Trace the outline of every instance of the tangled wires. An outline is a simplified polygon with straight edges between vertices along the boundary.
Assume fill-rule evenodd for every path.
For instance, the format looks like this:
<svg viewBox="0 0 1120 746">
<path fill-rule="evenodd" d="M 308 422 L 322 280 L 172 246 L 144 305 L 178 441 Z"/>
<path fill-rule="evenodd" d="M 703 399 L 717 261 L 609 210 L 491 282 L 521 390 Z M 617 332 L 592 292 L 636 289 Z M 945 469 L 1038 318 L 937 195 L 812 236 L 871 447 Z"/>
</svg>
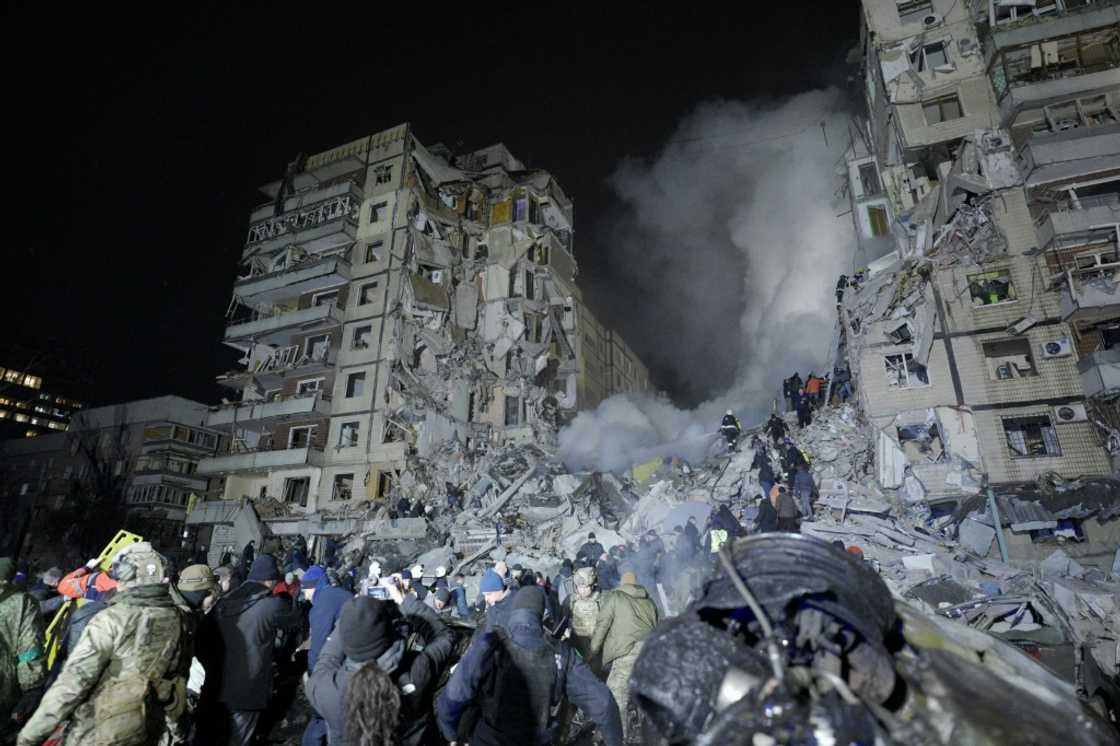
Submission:
<svg viewBox="0 0 1120 746">
<path fill-rule="evenodd" d="M 397 730 L 400 712 L 400 694 L 392 679 L 373 661 L 363 666 L 352 675 L 345 692 L 343 705 L 344 711 L 344 728 L 349 741 L 359 746 L 391 746 L 398 743 Z"/>
</svg>

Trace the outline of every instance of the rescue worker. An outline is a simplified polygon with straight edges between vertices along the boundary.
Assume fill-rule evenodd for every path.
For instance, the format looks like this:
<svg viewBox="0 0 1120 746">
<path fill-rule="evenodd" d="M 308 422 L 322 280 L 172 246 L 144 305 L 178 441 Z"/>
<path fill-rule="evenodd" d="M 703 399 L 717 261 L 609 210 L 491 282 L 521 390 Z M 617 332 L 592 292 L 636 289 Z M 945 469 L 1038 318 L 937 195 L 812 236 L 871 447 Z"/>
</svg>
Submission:
<svg viewBox="0 0 1120 746">
<path fill-rule="evenodd" d="M 776 414 L 771 415 L 764 427 L 764 432 L 770 435 L 774 445 L 778 446 L 787 433 L 788 428 L 784 420 Z"/>
<path fill-rule="evenodd" d="M 810 372 L 806 380 L 804 390 L 804 399 L 807 399 L 811 407 L 817 406 L 823 380 L 812 372 Z"/>
<path fill-rule="evenodd" d="M 343 705 L 351 678 L 365 666 L 374 666 L 389 674 L 400 694 L 400 716 L 397 728 L 397 743 L 403 746 L 416 746 L 432 742 L 432 696 L 455 646 L 453 634 L 428 607 L 414 596 L 403 593 L 395 579 L 387 578 L 384 583 L 389 600 L 361 596 L 348 600 L 343 608 L 336 628 L 324 645 L 315 669 L 305 687 L 308 701 L 327 725 L 332 746 L 349 746 L 363 743 L 362 734 L 349 732 L 344 724 L 345 716 Z M 419 644 L 410 644 L 413 635 L 421 639 Z"/>
<path fill-rule="evenodd" d="M 519 589 L 514 599 L 507 628 L 489 630 L 473 643 L 459 663 L 437 703 L 439 729 L 446 740 L 453 744 L 460 742 L 459 728 L 465 712 L 472 703 L 479 705 L 480 715 L 468 737 L 463 739 L 473 746 L 549 746 L 556 743 L 560 712 L 565 698 L 575 705 L 598 727 L 607 746 L 623 746 L 623 735 L 617 707 L 608 690 L 576 653 L 565 643 L 552 641 L 544 632 L 541 621 L 545 604 L 544 592 L 536 586 Z"/>
<path fill-rule="evenodd" d="M 775 485 L 771 488 L 770 501 L 777 514 L 777 531 L 797 532 L 799 528 L 799 516 L 800 512 L 797 504 L 784 485 Z"/>
<path fill-rule="evenodd" d="M 41 695 L 46 673 L 45 667 L 46 657 L 41 645 L 43 634 L 38 604 L 32 596 L 17 589 L 12 582 L 15 571 L 15 563 L 11 557 L 1 557 L 0 562 L 0 651 L 0 704 L 0 717 L 13 721 L 17 724 L 22 723 L 33 711 Z M 0 722 L 0 735 L 11 724 Z"/>
<path fill-rule="evenodd" d="M 813 406 L 810 399 L 807 395 L 801 397 L 797 409 L 798 428 L 804 428 L 812 424 L 812 416 Z"/>
<path fill-rule="evenodd" d="M 567 639 L 584 660 L 590 662 L 590 647 L 599 611 L 599 602 L 600 592 L 595 588 L 596 576 L 593 568 L 587 567 L 580 569 L 573 574 L 574 592 L 565 599 L 565 614 L 570 620 L 569 635 Z"/>
<path fill-rule="evenodd" d="M 724 437 L 727 442 L 729 451 L 736 451 L 742 428 L 740 423 L 733 411 L 728 409 L 722 419 L 719 431 Z"/>
<path fill-rule="evenodd" d="M 645 588 L 637 584 L 636 576 L 631 572 L 625 572 L 618 589 L 604 594 L 600 600 L 600 609 L 592 639 L 590 655 L 594 659 L 601 657 L 603 667 L 609 667 L 606 683 L 617 704 L 621 719 L 624 739 L 629 726 L 627 714 L 630 674 L 641 650 L 643 640 L 659 621 L 657 608 Z"/>
<path fill-rule="evenodd" d="M 119 585 L 114 603 L 89 621 L 77 645 L 30 720 L 19 733 L 17 746 L 39 746 L 62 722 L 67 724 L 60 743 L 64 746 L 107 743 L 163 744 L 182 739 L 179 722 L 186 709 L 186 680 L 191 658 L 191 647 L 186 622 L 165 581 L 165 560 L 145 541 L 126 546 L 115 557 L 110 571 Z"/>
</svg>

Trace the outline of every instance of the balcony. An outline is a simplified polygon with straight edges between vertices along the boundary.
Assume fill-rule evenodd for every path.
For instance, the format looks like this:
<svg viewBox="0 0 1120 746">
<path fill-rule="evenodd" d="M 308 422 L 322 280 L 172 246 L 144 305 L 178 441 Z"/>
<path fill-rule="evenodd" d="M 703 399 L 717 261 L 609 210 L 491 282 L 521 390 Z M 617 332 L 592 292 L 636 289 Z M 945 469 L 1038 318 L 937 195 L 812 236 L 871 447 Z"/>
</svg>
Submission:
<svg viewBox="0 0 1120 746">
<path fill-rule="evenodd" d="M 1120 268 L 1120 262 L 1101 264 L 1089 269 L 1066 271 L 1066 284 L 1062 290 L 1060 302 L 1062 320 L 1082 324 L 1090 324 L 1120 316 L 1120 287 L 1116 273 Z"/>
<path fill-rule="evenodd" d="M 1092 127 L 1079 127 L 1056 134 L 1032 137 L 1020 151 L 1020 167 L 1030 187 L 1061 181 L 1070 181 L 1120 168 L 1120 124 L 1106 124 Z"/>
<path fill-rule="evenodd" d="M 330 397 L 317 391 L 309 393 L 277 398 L 271 401 L 243 402 L 223 406 L 209 413 L 207 422 L 209 427 L 222 428 L 233 425 L 250 430 L 259 430 L 287 421 L 329 416 L 331 408 Z"/>
<path fill-rule="evenodd" d="M 317 445 L 298 448 L 245 450 L 241 452 L 217 456 L 200 461 L 197 473 L 203 475 L 220 475 L 236 473 L 267 473 L 273 470 L 308 466 L 319 467 L 323 466 L 324 456 L 322 447 Z"/>
<path fill-rule="evenodd" d="M 254 314 L 255 318 L 228 325 L 223 342 L 238 349 L 244 349 L 250 341 L 276 345 L 286 342 L 289 335 L 295 332 L 305 332 L 332 328 L 341 324 L 344 315 L 343 310 L 333 303 L 325 304 L 304 309 L 273 309 L 269 312 L 258 312 Z"/>
<path fill-rule="evenodd" d="M 1038 222 L 1038 239 L 1041 246 L 1048 247 L 1056 237 L 1087 233 L 1103 226 L 1120 223 L 1120 194 L 1105 194 L 1098 196 L 1079 198 L 1075 204 L 1069 199 L 1062 200 L 1054 209 L 1041 215 Z"/>
<path fill-rule="evenodd" d="M 248 231 L 243 258 L 259 254 L 268 254 L 290 245 L 297 245 L 309 253 L 316 253 L 348 245 L 355 240 L 359 213 L 363 197 L 361 189 L 351 182 L 344 182 L 321 190 L 293 197 L 285 202 L 293 207 L 278 216 L 272 216 L 270 206 L 259 207 L 252 215 L 261 218 L 251 224 Z"/>
<path fill-rule="evenodd" d="M 267 390 L 279 388 L 286 377 L 293 375 L 302 377 L 326 372 L 334 368 L 337 360 L 337 351 L 323 344 L 309 354 L 305 353 L 304 345 L 293 345 L 276 349 L 268 358 L 249 369 L 231 372 L 216 378 L 219 384 L 238 389 L 243 388 L 253 379 Z"/>
<path fill-rule="evenodd" d="M 350 279 L 350 264 L 346 259 L 336 256 L 321 258 L 313 255 L 307 260 L 268 274 L 260 274 L 240 279 L 235 283 L 234 294 L 246 305 L 270 304 L 307 293 L 338 285 Z"/>
<path fill-rule="evenodd" d="M 1086 397 L 1094 397 L 1112 394 L 1120 391 L 1120 348 L 1092 352 L 1078 360 L 1078 367 L 1084 391 Z"/>
</svg>

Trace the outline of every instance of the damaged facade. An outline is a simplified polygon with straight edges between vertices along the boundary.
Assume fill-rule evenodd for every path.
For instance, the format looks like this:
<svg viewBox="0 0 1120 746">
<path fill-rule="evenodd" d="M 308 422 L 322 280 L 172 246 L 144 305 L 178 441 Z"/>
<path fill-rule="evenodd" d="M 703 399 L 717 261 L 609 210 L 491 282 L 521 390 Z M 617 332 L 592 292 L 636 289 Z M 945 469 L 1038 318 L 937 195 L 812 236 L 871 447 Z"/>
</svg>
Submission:
<svg viewBox="0 0 1120 746">
<path fill-rule="evenodd" d="M 914 502 L 949 503 L 980 493 L 984 479 L 995 486 L 1029 482 L 1048 472 L 1066 479 L 1110 475 L 1119 443 L 1115 401 L 1120 392 L 1120 358 L 1114 350 L 1120 313 L 1114 280 L 1120 210 L 1120 5 L 1115 2 L 905 2 L 864 0 L 862 33 L 867 119 L 854 124 L 848 158 L 848 185 L 863 268 L 841 300 L 843 343 L 865 415 L 875 428 L 879 483 Z M 1114 545 L 1120 537 L 1115 520 L 1106 527 L 1091 517 L 1097 537 Z"/>
<path fill-rule="evenodd" d="M 614 393 L 649 389 L 648 373 L 623 340 L 596 320 L 582 300 L 573 253 L 573 205 L 549 173 L 527 168 L 501 144 L 456 157 L 441 145 L 426 149 L 405 124 L 289 164 L 284 178 L 261 189 L 271 199 L 251 213 L 241 275 L 235 284 L 224 342 L 243 352 L 245 368 L 220 377 L 234 399 L 210 413 L 209 425 L 229 433 L 229 451 L 201 463 L 200 473 L 226 476 L 225 499 L 249 498 L 275 517 L 346 514 L 363 502 L 404 495 L 429 460 L 468 466 L 489 448 L 518 443 L 551 442 L 559 425 Z"/>
</svg>

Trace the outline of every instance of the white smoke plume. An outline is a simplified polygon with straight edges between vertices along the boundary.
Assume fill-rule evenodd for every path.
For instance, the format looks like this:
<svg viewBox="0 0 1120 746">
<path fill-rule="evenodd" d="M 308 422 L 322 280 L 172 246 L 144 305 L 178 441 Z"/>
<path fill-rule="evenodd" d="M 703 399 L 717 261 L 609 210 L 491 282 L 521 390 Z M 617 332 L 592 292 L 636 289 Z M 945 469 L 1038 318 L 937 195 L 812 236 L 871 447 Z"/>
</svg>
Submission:
<svg viewBox="0 0 1120 746">
<path fill-rule="evenodd" d="M 645 303 L 629 309 L 642 320 L 623 327 L 643 330 L 641 337 L 626 335 L 646 363 L 671 370 L 691 392 L 720 392 L 692 410 L 680 410 L 662 400 L 617 395 L 594 410 L 582 413 L 560 435 L 562 456 L 571 467 L 616 470 L 657 455 L 676 455 L 691 461 L 702 457 L 725 409 L 733 409 L 747 427 L 763 420 L 780 391 L 781 380 L 795 371 L 824 373 L 834 332 L 836 278 L 850 269 L 855 241 L 845 201 L 837 196 L 848 129 L 840 92 L 829 88 L 778 101 L 717 101 L 704 103 L 683 120 L 671 140 L 652 161 L 626 160 L 616 170 L 610 183 L 626 209 L 613 223 L 608 240 L 611 264 L 623 269 Z"/>
</svg>

